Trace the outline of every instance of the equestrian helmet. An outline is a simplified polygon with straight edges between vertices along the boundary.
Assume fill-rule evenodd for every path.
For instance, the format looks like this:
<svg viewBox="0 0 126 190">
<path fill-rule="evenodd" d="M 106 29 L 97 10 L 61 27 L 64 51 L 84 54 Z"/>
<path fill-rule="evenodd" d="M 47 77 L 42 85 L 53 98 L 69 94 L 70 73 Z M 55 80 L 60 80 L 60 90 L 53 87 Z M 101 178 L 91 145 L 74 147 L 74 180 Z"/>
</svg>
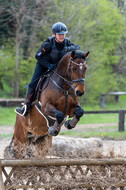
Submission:
<svg viewBox="0 0 126 190">
<path fill-rule="evenodd" d="M 68 33 L 67 28 L 65 24 L 61 22 L 59 22 L 55 23 L 52 27 L 52 31 L 55 35 L 56 33 L 59 34 L 64 34 Z"/>
</svg>

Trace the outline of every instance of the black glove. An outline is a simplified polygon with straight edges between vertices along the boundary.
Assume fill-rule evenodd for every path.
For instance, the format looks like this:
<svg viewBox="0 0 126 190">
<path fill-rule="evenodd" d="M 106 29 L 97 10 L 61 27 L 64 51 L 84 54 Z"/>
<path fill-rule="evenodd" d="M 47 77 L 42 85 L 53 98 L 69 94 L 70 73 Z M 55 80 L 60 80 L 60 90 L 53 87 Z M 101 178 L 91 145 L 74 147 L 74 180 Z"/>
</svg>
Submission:
<svg viewBox="0 0 126 190">
<path fill-rule="evenodd" d="M 80 45 L 71 45 L 73 46 L 68 46 L 64 48 L 66 52 L 67 50 L 69 52 L 70 51 L 79 50 L 80 49 Z"/>
</svg>

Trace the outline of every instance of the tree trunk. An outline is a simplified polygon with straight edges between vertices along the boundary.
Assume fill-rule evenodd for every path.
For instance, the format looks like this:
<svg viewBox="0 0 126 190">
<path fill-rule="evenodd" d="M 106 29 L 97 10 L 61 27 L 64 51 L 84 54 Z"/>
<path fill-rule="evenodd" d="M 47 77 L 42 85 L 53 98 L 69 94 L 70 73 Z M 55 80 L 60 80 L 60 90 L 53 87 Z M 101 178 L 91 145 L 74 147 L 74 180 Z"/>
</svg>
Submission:
<svg viewBox="0 0 126 190">
<path fill-rule="evenodd" d="M 0 82 L 0 89 L 4 90 L 3 89 L 3 85 L 1 81 Z"/>
<path fill-rule="evenodd" d="M 20 29 L 19 24 L 16 32 L 16 38 L 15 47 L 16 51 L 15 49 L 16 53 L 15 62 L 15 73 L 14 88 L 14 97 L 19 97 L 19 78 L 18 74 L 19 62 L 19 45 L 20 47 L 19 42 L 20 44 L 19 39 L 19 27 Z"/>
</svg>

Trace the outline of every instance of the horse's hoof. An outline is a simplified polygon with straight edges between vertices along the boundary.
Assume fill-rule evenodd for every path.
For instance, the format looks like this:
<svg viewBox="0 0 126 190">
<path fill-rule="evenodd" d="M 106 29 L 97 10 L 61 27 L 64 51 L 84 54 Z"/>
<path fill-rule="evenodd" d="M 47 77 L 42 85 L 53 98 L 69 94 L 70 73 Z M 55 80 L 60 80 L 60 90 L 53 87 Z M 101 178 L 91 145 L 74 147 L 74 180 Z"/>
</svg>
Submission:
<svg viewBox="0 0 126 190">
<path fill-rule="evenodd" d="M 64 125 L 65 125 L 65 127 L 69 130 L 73 128 L 70 124 L 70 121 L 72 120 L 67 120 L 69 121 L 66 121 Z"/>
<path fill-rule="evenodd" d="M 48 131 L 48 135 L 53 136 L 57 136 L 59 132 L 59 131 L 54 130 L 54 129 L 53 125 L 52 127 L 49 127 Z"/>
</svg>

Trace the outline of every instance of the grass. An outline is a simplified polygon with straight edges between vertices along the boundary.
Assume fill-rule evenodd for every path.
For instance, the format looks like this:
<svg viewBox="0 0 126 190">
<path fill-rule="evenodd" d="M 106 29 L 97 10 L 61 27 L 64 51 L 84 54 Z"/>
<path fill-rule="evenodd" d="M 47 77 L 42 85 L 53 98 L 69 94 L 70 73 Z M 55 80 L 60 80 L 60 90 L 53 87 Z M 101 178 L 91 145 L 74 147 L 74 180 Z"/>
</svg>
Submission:
<svg viewBox="0 0 126 190">
<path fill-rule="evenodd" d="M 91 124 L 96 123 L 94 124 L 105 123 L 118 123 L 118 120 L 119 114 L 85 114 L 80 120 L 79 124 Z"/>
<path fill-rule="evenodd" d="M 13 134 L 0 134 L 0 138 L 12 138 Z"/>
<path fill-rule="evenodd" d="M 92 131 L 92 130 L 88 132 L 79 132 L 75 131 L 77 132 L 70 130 L 72 131 L 63 132 L 59 134 L 62 135 L 71 136 L 84 138 L 97 137 L 104 139 L 110 139 L 121 140 L 125 140 L 126 138 L 126 131 L 124 132 L 113 131 L 105 132 L 101 133 L 103 132 L 99 132 L 95 130 Z"/>
<path fill-rule="evenodd" d="M 104 138 L 122 139 L 126 139 L 126 132 L 118 132 L 118 126 L 117 128 L 119 114 L 85 114 L 80 120 L 79 124 L 98 124 L 103 123 L 101 124 L 108 123 L 114 123 L 113 126 L 97 128 L 93 129 L 89 128 L 86 130 L 80 132 L 72 130 L 60 133 L 62 135 L 76 136 L 83 137 L 95 137 L 93 136 Z M 14 111 L 15 108 L 13 106 L 12 108 L 0 107 L 0 126 L 10 125 L 14 126 L 16 118 L 16 114 Z M 125 96 L 121 96 L 120 98 L 120 102 L 118 103 L 110 103 L 106 104 L 106 108 L 102 108 L 98 105 L 90 106 L 85 106 L 83 107 L 85 111 L 89 111 L 106 110 L 115 110 L 126 109 L 126 98 Z M 116 122 L 116 127 L 115 125 Z"/>
<path fill-rule="evenodd" d="M 15 121 L 16 117 L 16 113 L 14 111 L 15 108 L 14 107 L 8 108 L 4 107 L 0 107 L 0 126 L 9 125 L 13 125 L 14 126 Z"/>
</svg>

